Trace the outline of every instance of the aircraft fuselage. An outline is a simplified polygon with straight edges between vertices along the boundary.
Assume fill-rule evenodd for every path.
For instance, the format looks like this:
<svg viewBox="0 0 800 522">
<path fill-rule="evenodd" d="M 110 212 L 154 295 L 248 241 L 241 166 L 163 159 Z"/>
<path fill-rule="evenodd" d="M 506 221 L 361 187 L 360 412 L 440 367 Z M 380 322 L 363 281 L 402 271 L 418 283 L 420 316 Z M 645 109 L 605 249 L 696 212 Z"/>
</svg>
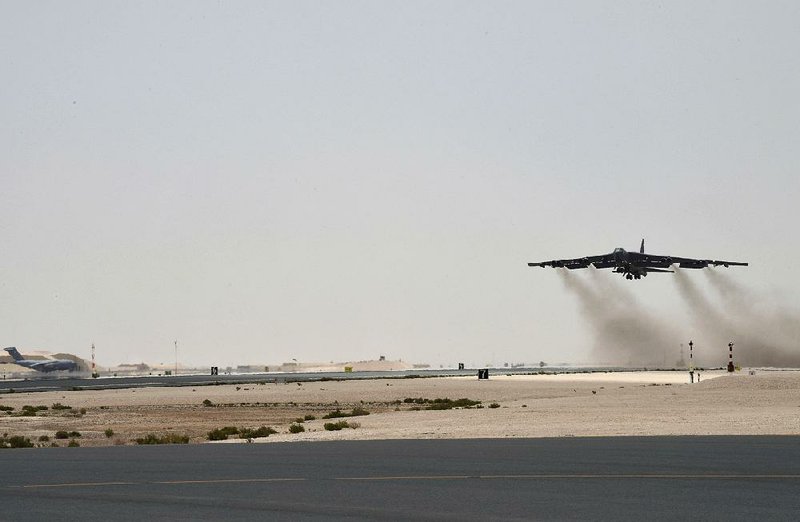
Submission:
<svg viewBox="0 0 800 522">
<path fill-rule="evenodd" d="M 716 260 L 712 259 L 700 259 L 650 254 L 644 252 L 644 239 L 638 252 L 629 252 L 622 248 L 617 248 L 608 254 L 569 259 L 563 259 L 532 263 L 528 263 L 528 266 L 563 268 L 571 270 L 587 268 L 592 266 L 598 269 L 611 268 L 613 272 L 622 274 L 626 279 L 640 279 L 652 272 L 661 273 L 671 273 L 673 265 L 683 268 L 692 269 L 700 269 L 712 266 L 722 266 L 726 268 L 730 266 L 748 266 L 746 262 Z"/>
<path fill-rule="evenodd" d="M 57 371 L 73 371 L 78 370 L 78 365 L 76 361 L 62 359 L 52 360 L 36 360 L 26 359 L 19 353 L 15 347 L 10 347 L 3 349 L 10 354 L 13 360 L 14 364 L 41 372 L 47 373 Z"/>
</svg>

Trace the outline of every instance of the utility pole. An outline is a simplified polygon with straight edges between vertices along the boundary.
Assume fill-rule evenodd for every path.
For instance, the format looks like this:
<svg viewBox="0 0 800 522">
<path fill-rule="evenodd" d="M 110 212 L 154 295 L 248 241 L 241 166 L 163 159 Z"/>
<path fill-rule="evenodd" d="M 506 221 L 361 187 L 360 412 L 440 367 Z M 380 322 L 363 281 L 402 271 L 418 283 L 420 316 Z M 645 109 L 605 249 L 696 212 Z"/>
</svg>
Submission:
<svg viewBox="0 0 800 522">
<path fill-rule="evenodd" d="M 95 354 L 95 347 L 94 343 L 92 343 L 91 348 L 91 376 L 92 378 L 96 378 L 99 376 L 97 372 L 96 373 Z"/>
<path fill-rule="evenodd" d="M 177 344 L 178 344 L 177 340 L 174 341 L 175 351 L 175 370 L 174 374 L 177 375 L 178 373 L 178 357 Z"/>
</svg>

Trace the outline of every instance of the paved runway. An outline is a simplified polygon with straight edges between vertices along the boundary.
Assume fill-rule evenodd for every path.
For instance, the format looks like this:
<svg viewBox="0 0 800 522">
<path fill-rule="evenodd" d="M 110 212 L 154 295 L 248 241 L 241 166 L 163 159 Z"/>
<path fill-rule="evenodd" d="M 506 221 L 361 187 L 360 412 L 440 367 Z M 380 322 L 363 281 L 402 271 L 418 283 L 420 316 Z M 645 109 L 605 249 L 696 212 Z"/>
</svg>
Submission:
<svg viewBox="0 0 800 522">
<path fill-rule="evenodd" d="M 474 371 L 445 370 L 435 371 L 428 370 L 424 372 L 416 371 L 388 372 L 359 372 L 355 373 L 333 372 L 238 374 L 204 375 L 193 374 L 172 376 L 136 376 L 91 378 L 72 375 L 53 376 L 49 375 L 37 375 L 32 378 L 23 380 L 0 380 L 0 393 L 17 392 L 29 392 L 63 390 L 119 389 L 152 386 L 196 386 L 226 384 L 238 384 L 286 382 L 301 382 L 331 379 L 341 380 L 391 377 L 402 378 L 408 375 L 473 375 Z"/>
<path fill-rule="evenodd" d="M 223 384 L 238 384 L 288 382 L 302 382 L 326 380 L 343 380 L 389 378 L 458 376 L 477 376 L 477 369 L 456 370 L 452 369 L 419 369 L 400 371 L 331 372 L 238 374 L 209 375 L 145 376 L 121 377 L 103 377 L 96 379 L 68 374 L 59 376 L 44 374 L 23 380 L 0 380 L 0 393 L 105 389 L 116 389 L 152 386 L 197 386 Z M 637 369 L 607 368 L 549 367 L 545 369 L 533 368 L 490 368 L 490 375 L 525 374 L 544 372 L 549 373 L 577 373 L 591 371 L 637 371 Z"/>
<path fill-rule="evenodd" d="M 335 520 L 342 519 L 421 520 L 795 520 L 800 507 L 800 437 L 676 437 L 372 441 L 302 443 L 34 449 L 3 450 L 0 484 L 0 517 L 4 520 Z"/>
</svg>

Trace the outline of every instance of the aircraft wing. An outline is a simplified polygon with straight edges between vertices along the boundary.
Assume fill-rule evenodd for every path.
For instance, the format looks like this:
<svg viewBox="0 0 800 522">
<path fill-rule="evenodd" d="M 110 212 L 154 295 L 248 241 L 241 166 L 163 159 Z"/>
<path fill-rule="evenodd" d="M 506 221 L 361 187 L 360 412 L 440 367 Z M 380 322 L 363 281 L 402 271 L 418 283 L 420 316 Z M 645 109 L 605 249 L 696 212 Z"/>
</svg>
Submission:
<svg viewBox="0 0 800 522">
<path fill-rule="evenodd" d="M 748 263 L 706 259 L 698 259 L 638 253 L 629 251 L 628 255 L 630 259 L 640 266 L 660 268 L 668 268 L 673 265 L 677 265 L 681 268 L 699 269 L 711 266 L 748 266 Z"/>
<path fill-rule="evenodd" d="M 587 268 L 590 264 L 598 268 L 608 268 L 616 265 L 613 254 L 605 254 L 607 255 L 589 256 L 580 258 L 568 259 L 554 260 L 542 262 L 528 263 L 528 266 L 550 267 L 559 268 L 576 269 Z"/>
<path fill-rule="evenodd" d="M 717 260 L 712 261 L 713 266 L 723 266 L 727 268 L 727 267 L 732 266 L 749 266 L 749 262 L 737 262 Z"/>
</svg>

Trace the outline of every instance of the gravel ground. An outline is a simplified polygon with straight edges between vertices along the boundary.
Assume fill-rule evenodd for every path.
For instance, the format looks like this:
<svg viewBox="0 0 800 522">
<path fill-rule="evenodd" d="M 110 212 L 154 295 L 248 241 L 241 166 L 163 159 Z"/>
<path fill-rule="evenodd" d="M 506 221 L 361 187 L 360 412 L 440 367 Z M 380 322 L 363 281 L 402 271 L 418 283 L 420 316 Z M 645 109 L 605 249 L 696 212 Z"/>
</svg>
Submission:
<svg viewBox="0 0 800 522">
<path fill-rule="evenodd" d="M 280 433 L 253 442 L 348 439 L 537 437 L 640 435 L 780 434 L 800 434 L 800 371 L 758 371 L 753 376 L 746 370 L 729 376 L 723 372 L 702 372 L 702 382 L 689 385 L 687 372 L 635 372 L 516 376 L 494 375 L 487 381 L 461 377 L 251 385 L 6 394 L 0 398 L 0 404 L 16 408 L 0 417 L 0 433 L 25 436 L 42 445 L 66 445 L 68 440 L 54 440 L 57 430 L 81 432 L 78 442 L 83 446 L 129 444 L 148 433 L 188 435 L 191 442 L 204 442 L 208 431 L 225 426 L 248 427 L 271 426 Z M 403 402 L 408 398 L 467 398 L 480 401 L 482 408 L 427 411 L 425 405 Z M 346 412 L 355 407 L 363 407 L 371 414 L 346 420 L 360 424 L 358 428 L 326 432 L 322 416 L 338 408 Z M 304 422 L 306 432 L 291 434 L 287 430 L 294 419 L 312 414 L 317 419 Z M 44 405 L 50 408 L 31 416 L 18 416 L 23 405 Z M 52 404 L 61 403 L 71 409 L 53 410 Z M 105 430 L 111 429 L 115 433 L 107 438 Z M 41 435 L 51 440 L 39 442 Z M 204 399 L 214 406 L 203 406 Z"/>
</svg>

